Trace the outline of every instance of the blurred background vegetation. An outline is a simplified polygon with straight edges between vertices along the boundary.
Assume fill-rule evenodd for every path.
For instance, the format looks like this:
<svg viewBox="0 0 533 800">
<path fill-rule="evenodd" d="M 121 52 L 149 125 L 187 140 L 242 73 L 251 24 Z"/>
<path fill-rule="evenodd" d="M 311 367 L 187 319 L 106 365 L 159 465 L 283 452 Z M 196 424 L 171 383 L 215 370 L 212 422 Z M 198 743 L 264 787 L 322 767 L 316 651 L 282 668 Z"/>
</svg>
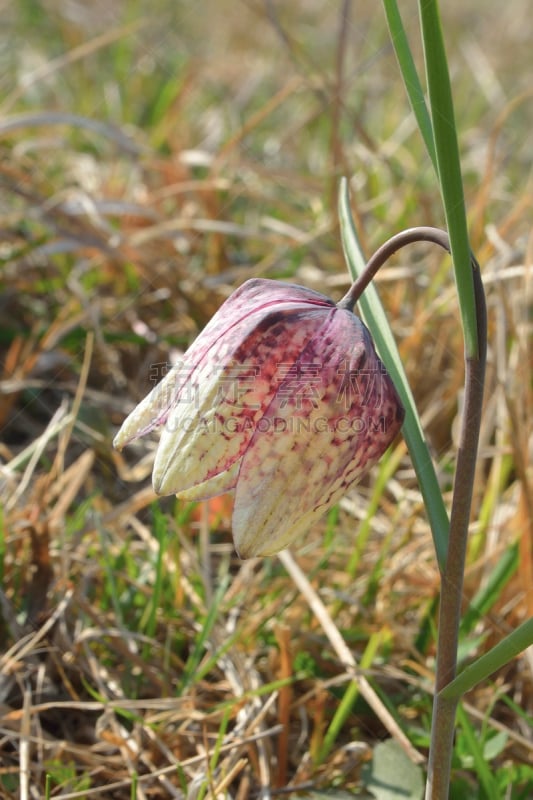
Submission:
<svg viewBox="0 0 533 800">
<path fill-rule="evenodd" d="M 431 168 L 408 107 L 380 5 L 346 0 L 236 1 L 3 0 L 0 40 L 0 791 L 1 797 L 252 797 L 277 790 L 379 797 L 382 765 L 404 759 L 409 797 L 421 797 L 419 780 L 428 743 L 438 577 L 428 526 L 411 465 L 400 440 L 372 475 L 295 548 L 294 556 L 413 751 L 387 751 L 391 730 L 354 690 L 353 674 L 332 650 L 322 626 L 278 559 L 240 563 L 231 546 L 229 499 L 196 506 L 154 498 L 149 483 L 154 444 L 142 442 L 123 456 L 111 451 L 112 438 L 125 415 L 192 340 L 232 289 L 253 275 L 293 280 L 339 298 L 349 284 L 339 245 L 336 205 L 339 177 L 349 176 L 359 236 L 368 253 L 400 228 L 444 222 Z M 465 594 L 462 663 L 491 646 L 533 611 L 532 199 L 531 131 L 533 127 L 531 46 L 533 24 L 527 0 L 451 2 L 441 4 L 459 129 L 472 246 L 483 268 L 489 308 L 489 357 L 486 401 Z M 463 376 L 462 342 L 449 260 L 426 248 L 415 248 L 394 260 L 377 279 L 434 453 L 444 493 L 448 494 Z M 528 652 L 465 699 L 458 725 L 452 797 L 527 798 L 533 791 L 533 655 Z M 417 3 L 401 4 L 413 48 L 420 56 Z"/>
</svg>

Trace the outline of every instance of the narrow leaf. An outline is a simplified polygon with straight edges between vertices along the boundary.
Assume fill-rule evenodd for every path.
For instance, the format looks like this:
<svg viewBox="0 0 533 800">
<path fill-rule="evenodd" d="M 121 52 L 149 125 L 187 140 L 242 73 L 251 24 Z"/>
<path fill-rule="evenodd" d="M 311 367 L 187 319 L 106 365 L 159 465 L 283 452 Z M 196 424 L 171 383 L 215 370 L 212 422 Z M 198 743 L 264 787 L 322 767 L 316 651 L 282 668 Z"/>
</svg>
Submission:
<svg viewBox="0 0 533 800">
<path fill-rule="evenodd" d="M 439 694 L 446 699 L 456 698 L 460 697 L 508 663 L 533 643 L 533 617 L 523 623 L 485 654 L 467 667 L 452 681 L 443 688 Z"/>
<path fill-rule="evenodd" d="M 375 286 L 371 283 L 361 296 L 358 302 L 363 320 L 371 332 L 379 354 L 392 378 L 406 412 L 402 430 L 407 444 L 427 510 L 439 565 L 443 568 L 446 558 L 448 542 L 449 521 L 429 449 L 425 438 L 412 394 L 392 332 Z M 365 262 L 356 233 L 350 209 L 349 190 L 347 180 L 343 179 L 340 186 L 339 203 L 339 215 L 343 248 L 350 274 L 354 280 L 363 270 Z"/>
<path fill-rule="evenodd" d="M 419 6 L 426 67 L 426 74 L 439 180 L 449 236 L 465 339 L 466 357 L 477 358 L 479 353 L 478 332 L 469 240 L 467 226 L 459 152 L 450 79 L 438 8 L 438 0 L 420 0 Z"/>
<path fill-rule="evenodd" d="M 431 118 L 426 104 L 424 92 L 415 65 L 396 0 L 383 0 L 386 17 L 392 42 L 412 109 L 427 150 L 436 172 L 437 172 L 437 160 Z"/>
</svg>

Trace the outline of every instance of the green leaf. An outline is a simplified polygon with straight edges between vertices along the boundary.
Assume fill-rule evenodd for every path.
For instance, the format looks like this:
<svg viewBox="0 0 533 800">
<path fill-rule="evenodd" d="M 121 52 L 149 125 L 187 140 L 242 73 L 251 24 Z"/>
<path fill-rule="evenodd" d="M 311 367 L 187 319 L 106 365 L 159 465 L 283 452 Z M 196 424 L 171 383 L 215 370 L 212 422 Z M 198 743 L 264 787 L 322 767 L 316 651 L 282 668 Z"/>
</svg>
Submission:
<svg viewBox="0 0 533 800">
<path fill-rule="evenodd" d="M 467 667 L 452 681 L 441 690 L 440 695 L 447 699 L 460 697 L 508 663 L 533 643 L 533 617 L 523 623 L 485 654 Z"/>
<path fill-rule="evenodd" d="M 420 766 L 413 764 L 397 742 L 392 738 L 377 745 L 374 749 L 371 763 L 364 766 L 362 772 L 365 788 L 378 800 L 421 800 L 424 793 L 424 778 Z"/>
<path fill-rule="evenodd" d="M 383 0 L 390 33 L 404 83 L 419 129 L 438 177 L 450 241 L 452 258 L 465 339 L 467 357 L 478 357 L 479 349 L 475 299 L 459 150 L 450 80 L 437 0 L 420 0 L 419 5 L 429 103 L 429 112 L 424 97 L 424 92 L 415 65 L 396 0 Z"/>
<path fill-rule="evenodd" d="M 383 0 L 385 12 L 392 42 L 413 112 L 435 170 L 437 173 L 437 159 L 430 115 L 425 100 L 424 91 L 419 78 L 399 11 L 396 0 Z"/>
<path fill-rule="evenodd" d="M 388 371 L 400 396 L 405 409 L 405 418 L 402 430 L 411 456 L 427 511 L 439 565 L 444 568 L 448 546 L 449 520 L 428 446 L 426 442 L 414 400 L 388 320 L 374 285 L 370 284 L 358 300 L 362 318 L 373 336 L 378 352 Z M 348 182 L 343 178 L 340 185 L 339 202 L 339 214 L 342 243 L 347 264 L 353 280 L 364 270 L 365 262 L 351 215 Z"/>
<path fill-rule="evenodd" d="M 449 236 L 464 333 L 466 357 L 477 358 L 480 351 L 476 313 L 474 286 L 461 171 L 459 150 L 450 80 L 437 0 L 420 0 L 419 5 L 426 69 L 426 75 L 439 181 Z"/>
</svg>

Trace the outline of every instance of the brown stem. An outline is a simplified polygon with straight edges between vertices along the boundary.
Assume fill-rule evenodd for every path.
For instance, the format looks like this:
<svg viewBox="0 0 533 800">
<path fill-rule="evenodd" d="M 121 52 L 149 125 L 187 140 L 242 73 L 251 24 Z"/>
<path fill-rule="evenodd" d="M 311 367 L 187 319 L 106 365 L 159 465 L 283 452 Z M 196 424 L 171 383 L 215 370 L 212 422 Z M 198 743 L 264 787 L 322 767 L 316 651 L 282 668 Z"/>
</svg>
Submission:
<svg viewBox="0 0 533 800">
<path fill-rule="evenodd" d="M 389 239 L 376 250 L 367 263 L 364 269 L 352 285 L 347 293 L 337 305 L 341 308 L 352 310 L 361 295 L 384 263 L 396 252 L 407 245 L 418 242 L 425 242 L 437 244 L 450 253 L 449 235 L 443 230 L 427 226 L 420 226 L 401 231 Z"/>
<path fill-rule="evenodd" d="M 465 368 L 465 400 L 456 466 L 450 522 L 449 546 L 444 573 L 442 574 L 437 649 L 436 680 L 426 794 L 426 800 L 447 800 L 449 791 L 457 699 L 445 699 L 438 694 L 456 675 L 457 653 L 466 551 L 482 409 L 486 354 L 487 331 L 485 297 L 478 264 L 472 257 L 474 288 L 478 333 L 479 351 L 476 358 L 467 358 Z"/>
</svg>

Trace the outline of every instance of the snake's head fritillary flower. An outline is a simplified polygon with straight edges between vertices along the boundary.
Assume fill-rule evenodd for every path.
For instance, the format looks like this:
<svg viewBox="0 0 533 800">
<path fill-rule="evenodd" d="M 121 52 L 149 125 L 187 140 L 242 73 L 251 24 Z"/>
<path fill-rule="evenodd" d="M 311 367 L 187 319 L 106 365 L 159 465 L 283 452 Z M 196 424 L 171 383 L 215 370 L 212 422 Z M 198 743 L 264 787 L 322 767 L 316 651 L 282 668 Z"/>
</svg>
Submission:
<svg viewBox="0 0 533 800">
<path fill-rule="evenodd" d="M 404 412 L 390 377 L 376 354 L 369 332 L 357 316 L 317 292 L 295 285 L 264 279 L 247 280 L 224 303 L 182 358 L 126 419 L 113 443 L 119 448 L 159 427 L 161 431 L 153 472 L 153 486 L 158 495 L 175 494 L 187 500 L 207 499 L 231 490 L 235 492 L 232 526 L 235 545 L 241 557 L 271 555 L 285 548 L 343 496 L 382 455 L 401 428 Z"/>
</svg>

